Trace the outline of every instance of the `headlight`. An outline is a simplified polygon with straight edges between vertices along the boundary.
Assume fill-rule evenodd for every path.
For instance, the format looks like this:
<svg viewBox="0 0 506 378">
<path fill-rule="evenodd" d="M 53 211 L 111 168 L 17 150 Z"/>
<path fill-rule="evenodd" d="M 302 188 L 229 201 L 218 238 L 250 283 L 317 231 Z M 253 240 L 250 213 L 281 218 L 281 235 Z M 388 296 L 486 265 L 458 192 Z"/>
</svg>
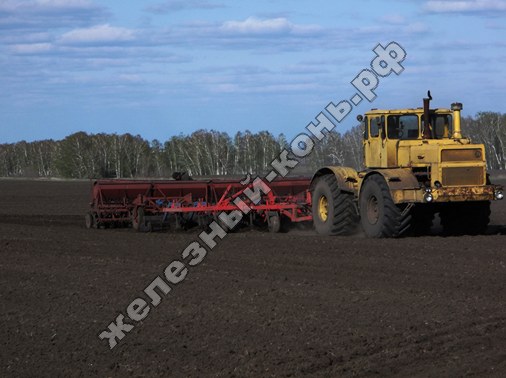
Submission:
<svg viewBox="0 0 506 378">
<path fill-rule="evenodd" d="M 495 198 L 498 200 L 502 200 L 504 196 L 502 191 L 497 191 L 493 194 L 495 194 Z"/>
<path fill-rule="evenodd" d="M 429 203 L 433 201 L 433 196 L 430 192 L 426 192 L 424 196 L 424 200 Z"/>
</svg>

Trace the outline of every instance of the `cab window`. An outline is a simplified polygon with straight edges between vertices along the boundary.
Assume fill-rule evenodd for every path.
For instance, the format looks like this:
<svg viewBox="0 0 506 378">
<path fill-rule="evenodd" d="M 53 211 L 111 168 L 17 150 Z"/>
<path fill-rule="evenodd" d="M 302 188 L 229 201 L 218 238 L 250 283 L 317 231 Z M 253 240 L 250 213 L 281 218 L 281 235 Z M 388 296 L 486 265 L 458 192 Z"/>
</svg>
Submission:
<svg viewBox="0 0 506 378">
<path fill-rule="evenodd" d="M 433 119 L 433 125 L 435 125 L 434 129 L 435 131 L 435 136 L 437 139 L 450 138 L 452 134 L 452 116 L 450 115 L 446 115 L 442 114 L 440 115 L 436 115 Z"/>
<path fill-rule="evenodd" d="M 418 139 L 419 135 L 419 119 L 417 115 L 392 115 L 388 117 L 388 139 L 396 139 L 407 140 Z"/>
<path fill-rule="evenodd" d="M 380 133 L 380 132 L 384 132 L 384 116 L 379 116 L 381 117 L 377 117 L 371 118 L 370 123 L 370 137 L 378 137 Z"/>
<path fill-rule="evenodd" d="M 366 141 L 369 137 L 368 119 L 368 117 L 366 116 L 364 117 L 363 126 L 363 131 L 364 129 L 363 136 Z"/>
</svg>

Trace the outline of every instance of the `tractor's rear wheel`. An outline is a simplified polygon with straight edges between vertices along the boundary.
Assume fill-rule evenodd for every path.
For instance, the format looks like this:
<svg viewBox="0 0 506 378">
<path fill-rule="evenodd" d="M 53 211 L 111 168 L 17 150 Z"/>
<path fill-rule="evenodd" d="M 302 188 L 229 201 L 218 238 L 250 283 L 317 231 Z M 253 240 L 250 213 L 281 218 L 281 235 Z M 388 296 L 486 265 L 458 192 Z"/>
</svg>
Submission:
<svg viewBox="0 0 506 378">
<path fill-rule="evenodd" d="M 360 192 L 359 207 L 360 209 L 361 223 L 365 233 L 368 237 L 379 238 L 397 237 L 409 229 L 411 218 L 409 211 L 404 211 L 394 203 L 390 193 L 390 190 L 384 178 L 380 175 L 375 174 L 366 179 Z"/>
<path fill-rule="evenodd" d="M 358 223 L 358 216 L 353 195 L 341 191 L 334 174 L 329 174 L 320 177 L 316 183 L 312 195 L 312 211 L 314 227 L 319 234 L 328 235 L 349 235 L 356 231 Z"/>
</svg>

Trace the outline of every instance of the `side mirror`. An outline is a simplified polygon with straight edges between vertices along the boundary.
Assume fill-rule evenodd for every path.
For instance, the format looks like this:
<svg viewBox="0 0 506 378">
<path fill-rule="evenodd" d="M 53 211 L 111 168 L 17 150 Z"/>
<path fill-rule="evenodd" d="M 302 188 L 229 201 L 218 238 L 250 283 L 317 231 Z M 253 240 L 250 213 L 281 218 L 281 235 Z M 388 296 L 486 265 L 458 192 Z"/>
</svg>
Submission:
<svg viewBox="0 0 506 378">
<path fill-rule="evenodd" d="M 357 115 L 356 119 L 360 122 L 362 122 L 364 118 L 363 116 L 359 114 L 360 115 Z"/>
</svg>

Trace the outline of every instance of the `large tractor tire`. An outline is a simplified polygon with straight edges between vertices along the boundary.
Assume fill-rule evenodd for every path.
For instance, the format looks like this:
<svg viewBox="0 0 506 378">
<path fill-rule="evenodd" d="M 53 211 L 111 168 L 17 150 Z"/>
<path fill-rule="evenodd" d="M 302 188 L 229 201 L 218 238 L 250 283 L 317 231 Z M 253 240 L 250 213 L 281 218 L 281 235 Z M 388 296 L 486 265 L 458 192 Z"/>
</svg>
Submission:
<svg viewBox="0 0 506 378">
<path fill-rule="evenodd" d="M 404 211 L 394 203 L 388 186 L 384 178 L 381 175 L 375 174 L 366 179 L 360 192 L 359 205 L 362 228 L 368 237 L 377 238 L 383 238 L 398 237 L 409 229 L 411 218 L 409 211 Z"/>
<path fill-rule="evenodd" d="M 358 224 L 358 216 L 352 194 L 341 191 L 333 174 L 328 174 L 320 177 L 316 183 L 312 195 L 312 211 L 314 227 L 319 234 L 328 235 L 349 235 L 355 232 Z"/>
<path fill-rule="evenodd" d="M 490 219 L 491 210 L 490 209 L 490 201 L 478 201 L 474 202 L 462 202 L 448 203 L 443 206 L 440 213 L 441 223 L 443 227 L 443 231 L 446 236 L 473 235 L 485 234 L 487 230 Z"/>
</svg>

